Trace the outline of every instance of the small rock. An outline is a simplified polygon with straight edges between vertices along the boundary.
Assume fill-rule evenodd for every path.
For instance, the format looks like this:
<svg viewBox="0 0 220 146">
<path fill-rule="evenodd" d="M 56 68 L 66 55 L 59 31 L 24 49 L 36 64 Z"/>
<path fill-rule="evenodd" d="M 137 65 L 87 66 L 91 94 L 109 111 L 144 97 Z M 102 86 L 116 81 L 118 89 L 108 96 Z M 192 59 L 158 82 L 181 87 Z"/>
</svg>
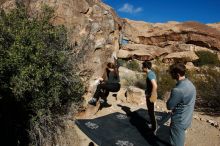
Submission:
<svg viewBox="0 0 220 146">
<path fill-rule="evenodd" d="M 194 114 L 193 118 L 199 120 L 201 119 L 199 116 L 195 115 Z"/>
<path fill-rule="evenodd" d="M 213 126 L 216 128 L 219 128 L 219 123 L 217 122 L 215 122 Z"/>
<path fill-rule="evenodd" d="M 208 119 L 205 121 L 211 124 L 214 124 L 215 122 L 213 120 Z"/>
<path fill-rule="evenodd" d="M 200 120 L 201 121 L 205 121 L 207 120 L 201 117 Z"/>
</svg>

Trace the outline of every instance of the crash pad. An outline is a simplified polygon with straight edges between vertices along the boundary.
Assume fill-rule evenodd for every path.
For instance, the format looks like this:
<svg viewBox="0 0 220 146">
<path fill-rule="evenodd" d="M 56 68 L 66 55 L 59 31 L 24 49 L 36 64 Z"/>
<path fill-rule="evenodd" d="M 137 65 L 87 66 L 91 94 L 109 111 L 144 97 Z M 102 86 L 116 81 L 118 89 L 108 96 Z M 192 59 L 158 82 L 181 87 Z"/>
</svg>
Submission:
<svg viewBox="0 0 220 146">
<path fill-rule="evenodd" d="M 105 116 L 92 119 L 77 119 L 75 122 L 78 127 L 83 132 L 92 140 L 98 145 L 103 146 L 164 146 L 168 145 L 169 131 L 169 127 L 163 124 L 170 118 L 170 114 L 161 112 L 155 112 L 157 121 L 160 126 L 155 136 L 148 126 L 149 121 L 148 111 L 144 109 L 139 109 L 135 111 L 130 111 L 130 107 L 122 106 L 120 107 L 126 112 L 124 113 L 115 112 Z"/>
</svg>

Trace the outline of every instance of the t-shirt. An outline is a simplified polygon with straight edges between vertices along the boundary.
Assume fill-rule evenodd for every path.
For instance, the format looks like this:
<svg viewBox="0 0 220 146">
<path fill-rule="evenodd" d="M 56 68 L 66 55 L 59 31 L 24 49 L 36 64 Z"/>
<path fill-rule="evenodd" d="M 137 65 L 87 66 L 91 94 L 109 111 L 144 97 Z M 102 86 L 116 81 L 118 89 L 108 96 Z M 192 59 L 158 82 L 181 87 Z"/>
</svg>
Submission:
<svg viewBox="0 0 220 146">
<path fill-rule="evenodd" d="M 145 91 L 146 95 L 150 95 L 152 91 L 153 86 L 151 82 L 151 80 L 154 80 L 152 79 L 156 80 L 156 75 L 154 71 L 150 70 L 147 74 L 146 81 L 146 90 Z"/>
<path fill-rule="evenodd" d="M 167 107 L 170 111 L 171 109 L 173 113 L 171 117 L 171 123 L 173 124 L 177 124 L 180 126 L 184 129 L 188 128 L 190 126 L 192 119 L 195 102 L 196 96 L 196 90 L 194 85 L 193 85 L 191 81 L 190 82 L 187 78 L 185 79 L 177 82 L 176 87 L 172 89 L 170 97 L 168 101 L 167 102 Z"/>
<path fill-rule="evenodd" d="M 106 82 L 111 83 L 119 83 L 120 81 L 119 76 L 115 76 L 114 73 L 115 72 L 110 71 L 108 77 L 108 81 Z"/>
</svg>

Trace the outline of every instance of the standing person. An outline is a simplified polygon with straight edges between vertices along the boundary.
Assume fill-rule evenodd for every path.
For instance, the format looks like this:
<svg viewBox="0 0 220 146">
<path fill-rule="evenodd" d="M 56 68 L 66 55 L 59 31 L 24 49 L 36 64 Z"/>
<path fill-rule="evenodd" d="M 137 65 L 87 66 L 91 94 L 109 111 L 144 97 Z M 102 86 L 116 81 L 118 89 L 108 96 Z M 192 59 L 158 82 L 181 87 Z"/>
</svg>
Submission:
<svg viewBox="0 0 220 146">
<path fill-rule="evenodd" d="M 157 127 L 158 129 L 157 122 L 155 116 L 154 109 L 154 105 L 157 99 L 157 83 L 156 76 L 155 72 L 151 70 L 152 66 L 152 63 L 148 61 L 144 61 L 142 64 L 142 67 L 143 71 L 147 73 L 146 82 L 146 91 L 145 89 L 146 100 L 148 111 L 149 116 L 150 118 L 151 124 L 148 126 L 151 127 L 153 133 L 156 135 Z"/>
<path fill-rule="evenodd" d="M 106 71 L 104 77 L 100 78 L 99 79 L 100 83 L 97 87 L 95 93 L 93 97 L 88 103 L 92 105 L 96 106 L 97 101 L 99 100 L 100 102 L 100 103 L 103 107 L 107 107 L 112 106 L 107 103 L 107 97 L 110 91 L 111 92 L 118 92 L 120 89 L 120 82 L 118 69 L 117 65 L 114 64 L 116 63 L 109 62 L 107 65 Z M 101 97 L 100 101 L 99 99 Z"/>
<path fill-rule="evenodd" d="M 194 86 L 190 80 L 185 77 L 186 68 L 184 64 L 182 63 L 178 63 L 170 66 L 170 71 L 171 77 L 177 81 L 177 83 L 175 87 L 171 90 L 171 93 L 170 97 L 167 102 L 167 108 L 168 110 L 172 110 L 171 118 L 170 131 L 170 144 L 173 146 L 184 146 L 185 136 L 185 131 L 190 125 L 192 121 L 193 112 L 195 103 L 196 94 L 196 90 Z"/>
</svg>

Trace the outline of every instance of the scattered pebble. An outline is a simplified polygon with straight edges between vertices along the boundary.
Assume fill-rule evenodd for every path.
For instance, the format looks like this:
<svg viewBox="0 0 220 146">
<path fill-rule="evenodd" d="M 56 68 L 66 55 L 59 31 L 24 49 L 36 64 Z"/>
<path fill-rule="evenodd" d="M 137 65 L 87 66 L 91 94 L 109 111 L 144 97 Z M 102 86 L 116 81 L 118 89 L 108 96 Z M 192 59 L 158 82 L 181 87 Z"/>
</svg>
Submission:
<svg viewBox="0 0 220 146">
<path fill-rule="evenodd" d="M 193 118 L 200 121 L 204 121 L 208 123 L 212 126 L 213 126 L 218 129 L 220 130 L 220 128 L 219 123 L 215 121 L 210 119 L 206 119 L 198 116 L 199 115 L 194 115 Z"/>
</svg>

